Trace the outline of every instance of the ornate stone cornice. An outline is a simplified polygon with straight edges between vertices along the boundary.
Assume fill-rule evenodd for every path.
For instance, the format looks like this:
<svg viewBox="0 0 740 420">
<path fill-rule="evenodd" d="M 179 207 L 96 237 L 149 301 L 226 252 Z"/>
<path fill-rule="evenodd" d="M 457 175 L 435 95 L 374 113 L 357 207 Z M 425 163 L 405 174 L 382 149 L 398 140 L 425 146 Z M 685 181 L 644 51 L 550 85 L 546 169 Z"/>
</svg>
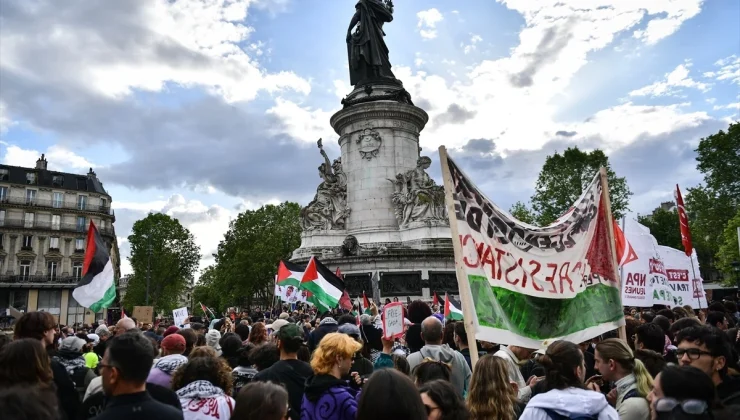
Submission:
<svg viewBox="0 0 740 420">
<path fill-rule="evenodd" d="M 331 117 L 330 123 L 339 136 L 343 133 L 343 129 L 348 125 L 360 121 L 365 121 L 369 119 L 389 119 L 395 121 L 393 126 L 397 128 L 405 128 L 401 125 L 405 122 L 411 124 L 419 133 L 428 121 L 428 114 L 420 108 L 411 105 L 393 102 L 374 102 L 370 103 L 356 105 L 339 111 Z"/>
</svg>

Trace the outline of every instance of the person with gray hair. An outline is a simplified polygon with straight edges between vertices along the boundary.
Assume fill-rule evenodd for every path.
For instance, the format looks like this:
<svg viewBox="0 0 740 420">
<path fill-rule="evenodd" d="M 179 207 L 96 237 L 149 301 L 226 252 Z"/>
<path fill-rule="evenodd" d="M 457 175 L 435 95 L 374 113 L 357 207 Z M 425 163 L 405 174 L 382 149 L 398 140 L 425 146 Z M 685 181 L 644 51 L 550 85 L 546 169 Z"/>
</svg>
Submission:
<svg viewBox="0 0 740 420">
<path fill-rule="evenodd" d="M 472 373 L 471 370 L 462 354 L 452 349 L 447 344 L 442 344 L 443 340 L 443 326 L 441 321 L 433 315 L 425 319 L 421 325 L 421 337 L 425 344 L 420 350 L 409 355 L 407 360 L 412 371 L 423 362 L 429 359 L 447 364 L 451 369 L 451 375 L 450 382 L 461 397 L 466 394 Z"/>
<path fill-rule="evenodd" d="M 107 342 L 111 337 L 111 334 L 106 325 L 99 325 L 95 331 L 95 334 L 99 337 L 99 341 L 93 348 L 93 350 L 98 357 L 102 359 L 106 350 Z"/>
<path fill-rule="evenodd" d="M 116 324 L 116 335 L 120 335 L 130 330 L 136 329 L 136 323 L 130 317 L 126 317 L 120 319 Z"/>
</svg>

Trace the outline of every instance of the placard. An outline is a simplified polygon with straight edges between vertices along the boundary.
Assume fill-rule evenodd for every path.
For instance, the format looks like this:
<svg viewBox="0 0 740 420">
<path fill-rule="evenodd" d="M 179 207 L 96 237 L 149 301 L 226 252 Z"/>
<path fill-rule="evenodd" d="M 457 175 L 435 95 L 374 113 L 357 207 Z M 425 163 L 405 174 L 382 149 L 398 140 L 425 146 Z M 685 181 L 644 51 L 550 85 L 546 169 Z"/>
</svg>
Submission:
<svg viewBox="0 0 740 420">
<path fill-rule="evenodd" d="M 396 338 L 403 336 L 405 330 L 404 321 L 404 314 L 403 305 L 399 302 L 394 302 L 386 305 L 383 309 L 383 327 L 384 335 L 385 339 Z"/>
<path fill-rule="evenodd" d="M 184 307 L 173 310 L 174 325 L 179 326 L 184 325 L 186 320 L 188 317 L 188 312 L 187 307 Z"/>
<path fill-rule="evenodd" d="M 132 315 L 138 322 L 145 323 L 152 323 L 153 319 L 153 306 L 134 306 L 133 314 Z"/>
</svg>

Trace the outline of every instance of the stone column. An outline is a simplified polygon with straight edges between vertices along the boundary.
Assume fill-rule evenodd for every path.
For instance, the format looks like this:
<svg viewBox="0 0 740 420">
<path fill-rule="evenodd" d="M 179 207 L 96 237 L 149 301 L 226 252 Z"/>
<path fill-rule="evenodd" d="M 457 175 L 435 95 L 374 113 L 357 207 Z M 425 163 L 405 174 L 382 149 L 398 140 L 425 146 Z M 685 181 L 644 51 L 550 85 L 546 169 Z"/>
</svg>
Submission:
<svg viewBox="0 0 740 420">
<path fill-rule="evenodd" d="M 71 253 L 71 248 L 70 250 L 72 239 L 70 238 L 63 238 L 64 243 L 59 246 L 61 247 L 60 251 L 62 254 L 61 269 L 63 278 L 71 275 L 71 261 L 70 257 Z"/>
<path fill-rule="evenodd" d="M 399 228 L 392 201 L 393 185 L 390 180 L 394 180 L 397 174 L 406 172 L 415 168 L 419 157 L 419 134 L 428 120 L 428 115 L 421 109 L 412 105 L 391 101 L 376 101 L 352 105 L 334 114 L 331 119 L 331 125 L 340 136 L 339 142 L 342 154 L 342 165 L 348 179 L 347 200 L 351 211 L 347 225 L 347 234 L 355 236 L 361 244 L 369 243 L 400 242 Z"/>
<path fill-rule="evenodd" d="M 13 234 L 9 235 L 9 239 L 10 237 L 8 252 L 7 250 L 8 256 L 7 266 L 6 273 L 7 275 L 11 275 L 16 274 L 16 264 L 17 266 L 16 257 L 17 250 L 16 247 L 16 243 L 18 238 L 18 234 Z"/>
<path fill-rule="evenodd" d="M 45 264 L 44 251 L 44 245 L 46 238 L 45 236 L 38 236 L 38 245 L 36 251 L 37 256 L 36 259 L 36 275 L 39 276 L 43 275 L 46 270 Z"/>
</svg>

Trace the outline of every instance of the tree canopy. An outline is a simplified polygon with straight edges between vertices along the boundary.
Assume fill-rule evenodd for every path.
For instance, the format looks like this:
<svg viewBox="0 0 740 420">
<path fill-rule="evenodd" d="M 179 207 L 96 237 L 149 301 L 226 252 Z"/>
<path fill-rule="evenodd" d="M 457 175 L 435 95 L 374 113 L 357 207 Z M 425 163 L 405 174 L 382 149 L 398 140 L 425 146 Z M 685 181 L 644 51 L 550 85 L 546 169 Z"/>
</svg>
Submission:
<svg viewBox="0 0 740 420">
<path fill-rule="evenodd" d="M 193 235 L 176 219 L 162 213 L 151 213 L 146 217 L 135 222 L 131 234 L 128 238 L 131 249 L 129 258 L 133 271 L 122 304 L 130 310 L 134 306 L 146 305 L 146 287 L 148 267 L 150 275 L 149 305 L 154 307 L 156 311 L 168 312 L 176 308 L 180 297 L 192 281 L 200 259 L 200 251 L 194 240 Z"/>
<path fill-rule="evenodd" d="M 541 226 L 548 225 L 553 222 L 561 215 L 577 200 L 601 167 L 606 167 L 613 216 L 620 219 L 628 210 L 629 198 L 632 194 L 624 177 L 618 177 L 609 165 L 608 158 L 602 151 L 597 149 L 590 152 L 585 152 L 575 147 L 565 149 L 562 155 L 558 153 L 547 157 L 544 165 L 538 176 L 534 194 L 531 198 L 532 208 L 536 216 L 537 223 Z"/>
<path fill-rule="evenodd" d="M 518 220 L 530 224 L 535 224 L 536 220 L 535 216 L 529 208 L 527 208 L 526 204 L 520 201 L 518 201 L 510 208 L 509 212 Z"/>
</svg>

